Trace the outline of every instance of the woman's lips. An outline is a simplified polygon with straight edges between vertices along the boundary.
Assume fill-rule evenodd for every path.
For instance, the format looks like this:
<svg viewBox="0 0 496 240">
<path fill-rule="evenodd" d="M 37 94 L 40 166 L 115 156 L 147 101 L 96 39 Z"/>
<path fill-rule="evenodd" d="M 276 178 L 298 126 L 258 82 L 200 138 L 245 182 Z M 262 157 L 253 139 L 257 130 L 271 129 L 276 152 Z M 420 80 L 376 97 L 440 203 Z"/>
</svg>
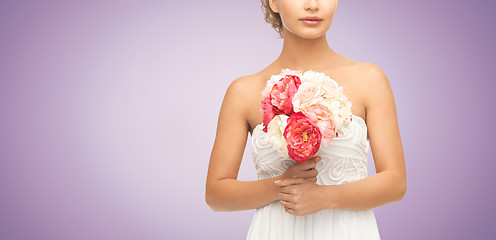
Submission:
<svg viewBox="0 0 496 240">
<path fill-rule="evenodd" d="M 303 21 L 306 24 L 310 26 L 314 26 L 319 24 L 322 20 L 323 19 L 317 16 L 307 16 L 299 20 Z"/>
<path fill-rule="evenodd" d="M 301 19 L 301 21 L 302 21 L 306 24 L 312 26 L 318 25 L 322 20 L 315 20 L 305 19 Z"/>
</svg>

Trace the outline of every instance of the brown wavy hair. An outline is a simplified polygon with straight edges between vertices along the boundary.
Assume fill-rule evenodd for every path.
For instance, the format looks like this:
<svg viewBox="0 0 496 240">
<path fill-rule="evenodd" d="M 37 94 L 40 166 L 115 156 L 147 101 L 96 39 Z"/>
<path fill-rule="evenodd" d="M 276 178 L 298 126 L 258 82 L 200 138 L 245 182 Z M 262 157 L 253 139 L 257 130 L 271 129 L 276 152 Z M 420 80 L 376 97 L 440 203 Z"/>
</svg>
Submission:
<svg viewBox="0 0 496 240">
<path fill-rule="evenodd" d="M 284 37 L 283 30 L 283 26 L 281 18 L 279 14 L 272 11 L 269 4 L 269 0 L 261 0 L 262 5 L 261 7 L 264 14 L 265 20 L 267 23 L 271 24 L 274 29 L 278 32 L 279 36 L 279 38 L 283 38 Z"/>
</svg>

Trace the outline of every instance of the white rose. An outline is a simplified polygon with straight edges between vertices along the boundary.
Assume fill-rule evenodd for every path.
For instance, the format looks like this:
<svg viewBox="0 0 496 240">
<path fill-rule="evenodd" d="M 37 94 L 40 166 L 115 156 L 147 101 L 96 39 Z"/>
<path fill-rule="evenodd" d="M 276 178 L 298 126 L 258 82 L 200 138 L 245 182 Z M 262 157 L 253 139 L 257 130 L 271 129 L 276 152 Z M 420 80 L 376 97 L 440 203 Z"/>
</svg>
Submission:
<svg viewBox="0 0 496 240">
<path fill-rule="evenodd" d="M 325 91 L 323 89 L 321 84 L 316 81 L 307 81 L 302 83 L 299 87 L 292 100 L 293 106 L 295 112 L 300 112 L 305 108 L 314 104 L 320 102 L 324 100 L 323 95 Z"/>
<path fill-rule="evenodd" d="M 270 141 L 272 146 L 275 150 L 279 152 L 280 156 L 285 157 L 289 156 L 288 155 L 287 142 L 285 138 L 284 137 L 284 131 L 287 125 L 287 119 L 290 117 L 284 114 L 279 114 L 281 115 L 276 115 L 270 122 L 268 125 L 268 133 L 270 137 Z"/>
</svg>

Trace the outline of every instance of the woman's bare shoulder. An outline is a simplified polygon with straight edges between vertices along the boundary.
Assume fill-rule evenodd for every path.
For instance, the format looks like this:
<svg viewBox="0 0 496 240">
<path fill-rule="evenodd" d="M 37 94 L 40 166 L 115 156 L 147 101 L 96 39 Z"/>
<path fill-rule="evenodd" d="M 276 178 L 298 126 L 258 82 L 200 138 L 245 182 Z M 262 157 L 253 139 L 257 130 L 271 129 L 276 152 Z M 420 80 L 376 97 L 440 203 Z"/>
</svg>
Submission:
<svg viewBox="0 0 496 240">
<path fill-rule="evenodd" d="M 385 74 L 384 70 L 382 68 L 375 64 L 370 62 L 359 62 L 355 65 L 357 69 L 357 73 L 361 75 L 363 79 L 365 79 L 369 81 L 376 81 L 381 79 L 384 80 Z"/>
<path fill-rule="evenodd" d="M 373 78 L 382 77 L 385 75 L 383 70 L 377 65 L 373 63 L 369 62 L 362 62 L 354 60 L 341 56 L 337 63 L 338 68 L 342 69 L 345 74 L 351 77 L 356 81 L 369 81 Z M 364 84 L 366 82 L 360 82 L 360 84 Z"/>
<path fill-rule="evenodd" d="M 257 92 L 260 93 L 261 89 L 260 91 L 262 77 L 260 73 L 256 73 L 248 75 L 244 75 L 232 80 L 227 89 L 226 95 L 229 94 L 234 96 L 242 101 L 256 97 Z"/>
<path fill-rule="evenodd" d="M 261 94 L 260 94 L 263 89 L 262 76 L 260 73 L 254 73 L 256 74 L 244 75 L 239 77 L 231 81 L 225 93 L 224 102 L 229 101 L 242 111 L 247 119 L 248 120 L 251 114 L 254 107 L 260 100 Z"/>
<path fill-rule="evenodd" d="M 376 64 L 369 62 L 363 62 L 356 65 L 355 78 L 360 89 L 361 94 L 363 97 L 363 102 L 366 110 L 366 114 L 367 118 L 372 109 L 376 108 L 381 105 L 394 105 L 394 98 L 391 86 L 389 81 L 384 70 Z"/>
<path fill-rule="evenodd" d="M 261 97 L 262 97 L 261 92 L 265 88 L 267 75 L 262 71 L 256 73 L 242 76 L 235 79 L 231 82 L 229 87 L 226 93 L 225 101 L 230 101 L 232 105 L 235 105 L 238 110 L 242 112 L 243 119 L 248 124 L 248 128 L 251 133 L 254 127 L 261 121 L 262 117 L 260 109 Z"/>
<path fill-rule="evenodd" d="M 255 74 L 245 75 L 241 76 L 231 81 L 230 86 L 228 86 L 238 90 L 241 90 L 245 88 L 252 88 L 256 87 L 257 83 L 258 83 L 260 78 L 260 74 L 258 73 L 253 73 Z"/>
<path fill-rule="evenodd" d="M 360 92 L 360 95 L 370 92 L 371 88 L 377 87 L 377 85 L 383 85 L 387 83 L 387 79 L 385 74 L 381 67 L 373 63 L 369 62 L 362 62 L 354 60 L 341 56 L 337 60 L 336 68 L 339 69 L 338 73 L 343 79 L 346 84 L 352 85 L 357 88 L 356 90 Z"/>
<path fill-rule="evenodd" d="M 357 75 L 356 79 L 360 82 L 359 83 L 362 87 L 362 88 L 366 90 L 366 96 L 372 94 L 370 93 L 377 94 L 382 94 L 390 89 L 390 84 L 385 72 L 382 68 L 375 64 L 370 62 L 362 62 L 358 64 L 357 63 L 355 72 Z"/>
</svg>

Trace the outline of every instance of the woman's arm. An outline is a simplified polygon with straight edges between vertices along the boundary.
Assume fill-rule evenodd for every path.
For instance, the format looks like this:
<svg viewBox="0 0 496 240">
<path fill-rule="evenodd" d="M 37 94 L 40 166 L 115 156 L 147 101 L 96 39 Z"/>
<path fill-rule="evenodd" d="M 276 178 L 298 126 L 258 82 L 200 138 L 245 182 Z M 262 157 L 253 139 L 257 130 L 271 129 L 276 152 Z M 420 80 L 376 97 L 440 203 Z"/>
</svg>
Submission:
<svg viewBox="0 0 496 240">
<path fill-rule="evenodd" d="M 250 87 L 249 81 L 254 81 L 250 77 L 246 76 L 234 80 L 227 89 L 220 111 L 218 120 L 216 136 L 211 154 L 206 183 L 206 203 L 215 211 L 234 211 L 252 209 L 266 205 L 276 200 L 278 189 L 274 182 L 277 178 L 253 181 L 238 181 L 237 177 L 247 140 L 249 130 L 249 126 L 246 120 L 247 119 L 248 103 Z"/>
<path fill-rule="evenodd" d="M 407 179 L 403 149 L 399 132 L 395 102 L 389 82 L 383 71 L 375 65 L 368 63 L 364 85 L 365 106 L 367 114 L 366 118 L 368 133 L 376 169 L 376 174 L 355 182 L 339 185 L 327 185 L 321 186 L 293 180 L 287 180 L 277 183 L 280 188 L 281 205 L 285 200 L 290 202 L 286 205 L 291 207 L 288 212 L 297 215 L 306 215 L 324 209 L 338 208 L 359 210 L 370 209 L 401 200 L 406 193 Z M 313 206 L 306 203 L 313 201 Z"/>
<path fill-rule="evenodd" d="M 334 201 L 329 201 L 328 208 L 367 209 L 378 207 L 389 203 L 401 201 L 406 192 L 407 184 L 406 170 L 403 149 L 399 130 L 395 100 L 393 94 L 390 84 L 384 72 L 376 65 L 367 62 L 364 67 L 368 68 L 364 71 L 364 84 L 366 90 L 363 92 L 366 111 L 366 119 L 369 139 L 376 170 L 376 174 L 358 181 L 342 185 L 326 186 L 328 195 Z"/>
</svg>

